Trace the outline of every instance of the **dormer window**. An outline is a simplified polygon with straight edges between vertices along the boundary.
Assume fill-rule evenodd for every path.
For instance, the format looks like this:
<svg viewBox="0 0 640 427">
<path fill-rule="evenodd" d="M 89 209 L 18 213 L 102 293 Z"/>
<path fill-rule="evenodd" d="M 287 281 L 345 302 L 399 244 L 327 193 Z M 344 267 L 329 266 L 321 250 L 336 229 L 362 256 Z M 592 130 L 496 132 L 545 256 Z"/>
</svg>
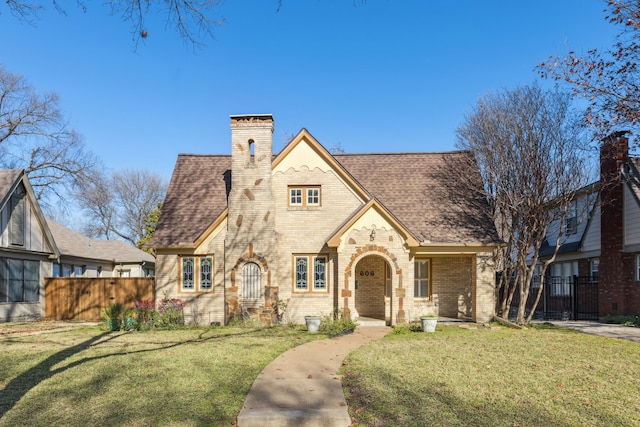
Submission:
<svg viewBox="0 0 640 427">
<path fill-rule="evenodd" d="M 321 203 L 321 186 L 291 186 L 289 189 L 289 207 L 320 207 Z"/>
<path fill-rule="evenodd" d="M 567 212 L 565 222 L 565 235 L 568 236 L 576 234 L 577 230 L 578 221 L 577 204 L 575 200 L 570 202 Z"/>
</svg>

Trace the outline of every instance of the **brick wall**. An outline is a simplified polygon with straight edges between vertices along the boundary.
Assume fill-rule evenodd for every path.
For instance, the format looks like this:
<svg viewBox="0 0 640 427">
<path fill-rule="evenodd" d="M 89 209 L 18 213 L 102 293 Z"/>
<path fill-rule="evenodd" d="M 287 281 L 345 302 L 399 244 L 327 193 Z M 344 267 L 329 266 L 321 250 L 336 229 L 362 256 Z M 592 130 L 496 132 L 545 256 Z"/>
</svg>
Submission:
<svg viewBox="0 0 640 427">
<path fill-rule="evenodd" d="M 473 274 L 472 269 L 472 257 L 467 256 L 463 257 L 436 257 L 432 258 L 432 275 L 433 295 L 437 296 L 439 307 L 439 316 L 455 318 L 471 318 L 472 314 L 471 310 L 472 306 L 472 289 L 471 282 Z"/>
<path fill-rule="evenodd" d="M 600 317 L 611 315 L 636 314 L 638 307 L 634 307 L 633 299 L 634 275 L 634 253 L 624 253 L 623 184 L 620 166 L 626 163 L 628 152 L 628 139 L 622 134 L 615 134 L 605 140 L 602 145 L 600 155 L 601 193 L 601 249 L 599 273 L 599 313 Z"/>
</svg>

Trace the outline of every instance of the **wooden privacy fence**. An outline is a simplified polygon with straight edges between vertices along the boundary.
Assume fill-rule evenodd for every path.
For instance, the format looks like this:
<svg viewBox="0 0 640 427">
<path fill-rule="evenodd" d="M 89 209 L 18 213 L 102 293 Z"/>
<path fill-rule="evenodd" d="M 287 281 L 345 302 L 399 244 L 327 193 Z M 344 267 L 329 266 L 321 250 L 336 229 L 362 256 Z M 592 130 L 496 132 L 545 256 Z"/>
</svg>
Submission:
<svg viewBox="0 0 640 427">
<path fill-rule="evenodd" d="M 140 278 L 121 278 L 45 278 L 45 318 L 51 320 L 83 320 L 94 321 L 101 320 L 101 309 L 116 303 L 121 303 L 127 308 L 132 308 L 136 300 L 155 300 L 154 283 L 154 278 L 150 277 Z"/>
</svg>

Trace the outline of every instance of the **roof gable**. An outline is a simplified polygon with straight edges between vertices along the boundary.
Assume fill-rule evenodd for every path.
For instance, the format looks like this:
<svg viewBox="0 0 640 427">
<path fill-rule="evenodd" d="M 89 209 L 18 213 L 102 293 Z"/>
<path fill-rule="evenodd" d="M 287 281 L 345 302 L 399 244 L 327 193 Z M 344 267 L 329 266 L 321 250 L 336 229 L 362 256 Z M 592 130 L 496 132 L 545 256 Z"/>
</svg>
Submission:
<svg viewBox="0 0 640 427">
<path fill-rule="evenodd" d="M 366 204 L 353 215 L 328 239 L 327 244 L 330 247 L 336 247 L 340 245 L 344 235 L 354 228 L 358 229 L 363 228 L 372 228 L 372 223 L 378 227 L 396 230 L 402 237 L 409 246 L 417 246 L 418 242 L 412 234 L 386 209 L 377 200 L 373 199 Z"/>
<path fill-rule="evenodd" d="M 291 168 L 299 170 L 302 165 L 307 166 L 311 170 L 317 168 L 325 172 L 331 170 L 363 201 L 367 201 L 371 198 L 366 191 L 353 177 L 306 129 L 302 129 L 278 155 L 273 159 L 272 166 L 273 173 L 280 172 L 285 172 Z"/>
<path fill-rule="evenodd" d="M 50 257 L 59 257 L 59 250 L 45 219 L 25 171 L 22 169 L 12 169 L 8 170 L 0 170 L 0 213 L 6 208 L 10 199 L 21 184 L 26 192 L 26 197 L 30 207 L 31 214 L 33 215 L 42 235 L 45 250 L 50 251 Z"/>
</svg>

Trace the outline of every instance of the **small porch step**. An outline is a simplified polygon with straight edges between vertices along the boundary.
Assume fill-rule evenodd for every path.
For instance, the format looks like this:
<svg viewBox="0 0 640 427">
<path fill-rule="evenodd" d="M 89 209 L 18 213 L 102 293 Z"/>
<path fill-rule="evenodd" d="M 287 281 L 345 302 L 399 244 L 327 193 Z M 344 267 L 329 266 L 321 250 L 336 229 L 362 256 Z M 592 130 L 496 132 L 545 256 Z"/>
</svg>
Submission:
<svg viewBox="0 0 640 427">
<path fill-rule="evenodd" d="M 359 327 L 382 327 L 386 326 L 386 320 L 364 317 L 360 317 L 355 320 L 355 321 Z"/>
</svg>

